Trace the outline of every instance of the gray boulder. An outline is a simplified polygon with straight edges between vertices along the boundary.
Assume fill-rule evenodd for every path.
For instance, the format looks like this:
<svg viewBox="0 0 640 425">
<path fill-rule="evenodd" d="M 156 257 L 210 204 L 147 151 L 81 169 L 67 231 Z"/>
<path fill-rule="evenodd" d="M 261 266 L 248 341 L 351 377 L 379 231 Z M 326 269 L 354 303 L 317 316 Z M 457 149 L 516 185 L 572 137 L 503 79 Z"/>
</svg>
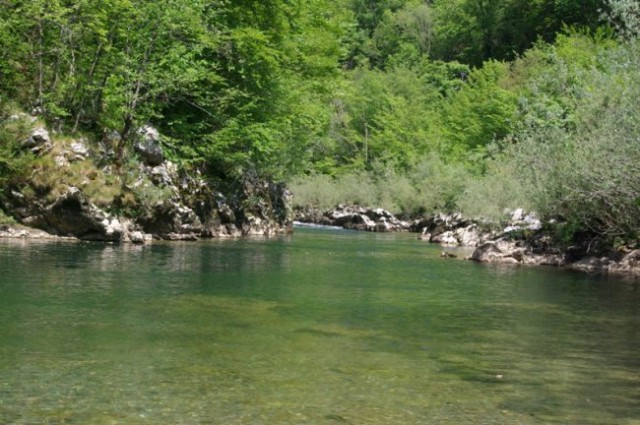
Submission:
<svg viewBox="0 0 640 425">
<path fill-rule="evenodd" d="M 200 234 L 203 229 L 202 224 L 200 219 L 191 208 L 173 200 L 169 199 L 158 203 L 142 217 L 138 219 L 138 223 L 144 228 L 146 232 L 157 235 L 163 238 L 178 239 L 174 236 L 169 238 L 168 235 L 172 234 L 176 235 L 183 234 Z"/>
<path fill-rule="evenodd" d="M 134 148 L 144 163 L 149 166 L 155 167 L 163 163 L 164 157 L 160 142 L 160 135 L 157 129 L 149 125 L 145 125 L 138 130 L 138 133 L 140 140 L 134 144 Z"/>
<path fill-rule="evenodd" d="M 162 186 L 167 186 L 172 187 L 175 192 L 179 192 L 179 188 L 175 185 L 178 179 L 178 173 L 176 165 L 169 161 L 166 161 L 156 166 L 146 167 L 146 172 L 149 177 L 154 184 Z"/>
<path fill-rule="evenodd" d="M 135 143 L 134 148 L 140 157 L 143 162 L 147 165 L 153 167 L 158 166 L 163 163 L 164 159 L 164 155 L 159 143 L 152 141 L 142 141 Z"/>
<path fill-rule="evenodd" d="M 90 150 L 87 144 L 85 139 L 81 139 L 73 142 L 70 146 L 72 155 L 74 155 L 73 160 L 83 160 L 87 159 L 90 155 Z"/>
<path fill-rule="evenodd" d="M 52 147 L 52 142 L 48 131 L 43 127 L 37 127 L 32 131 L 27 139 L 22 143 L 23 147 L 30 150 L 35 153 L 43 153 L 50 150 Z"/>
<path fill-rule="evenodd" d="M 90 150 L 87 144 L 86 139 L 80 139 L 71 143 L 69 147 L 64 149 L 53 158 L 55 162 L 58 167 L 65 167 L 70 166 L 71 162 L 82 161 L 87 160 L 90 156 Z"/>
<path fill-rule="evenodd" d="M 45 214 L 45 218 L 49 226 L 57 233 L 79 237 L 99 235 L 105 230 L 103 222 L 107 217 L 106 214 L 91 204 L 77 187 L 69 187 L 66 193 L 61 196 L 52 204 L 46 208 Z"/>
<path fill-rule="evenodd" d="M 477 247 L 469 258 L 469 259 L 477 262 L 517 264 L 522 263 L 525 255 L 525 249 L 517 246 L 515 242 L 502 239 L 497 239 L 499 240 L 486 242 Z"/>
</svg>

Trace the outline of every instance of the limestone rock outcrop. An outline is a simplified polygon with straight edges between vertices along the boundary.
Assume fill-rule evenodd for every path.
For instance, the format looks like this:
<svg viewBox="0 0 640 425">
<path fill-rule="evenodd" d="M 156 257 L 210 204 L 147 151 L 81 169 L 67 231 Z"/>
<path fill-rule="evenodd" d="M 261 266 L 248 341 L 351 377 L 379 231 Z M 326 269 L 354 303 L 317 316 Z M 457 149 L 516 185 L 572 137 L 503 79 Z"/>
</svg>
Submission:
<svg viewBox="0 0 640 425">
<path fill-rule="evenodd" d="M 552 266 L 561 266 L 567 263 L 565 257 L 562 253 L 548 252 L 535 252 L 528 246 L 521 241 L 512 241 L 501 238 L 500 239 L 488 241 L 483 243 L 476 248 L 469 259 L 478 262 L 516 264 L 521 264 L 537 266 L 545 265 Z"/>
<path fill-rule="evenodd" d="M 291 194 L 284 186 L 253 175 L 245 175 L 220 189 L 215 187 L 196 171 L 187 172 L 165 158 L 158 131 L 150 126 L 144 126 L 137 132 L 138 139 L 133 146 L 141 162 L 123 172 L 110 165 L 98 165 L 108 161 L 109 144 L 113 142 L 107 137 L 102 145 L 93 146 L 85 139 L 57 141 L 44 127 L 35 127 L 21 145 L 42 157 L 44 165 L 33 170 L 30 180 L 15 182 L 2 189 L 0 210 L 26 226 L 43 230 L 53 235 L 74 237 L 79 239 L 118 242 L 145 243 L 153 238 L 172 240 L 194 240 L 211 237 L 268 236 L 291 232 L 293 221 Z"/>
<path fill-rule="evenodd" d="M 455 246 L 474 247 L 493 236 L 489 231 L 480 229 L 482 224 L 476 220 L 471 220 L 465 219 L 458 212 L 453 214 L 437 214 L 431 217 L 415 220 L 411 226 L 411 230 L 420 234 L 419 239 L 429 242 L 449 246 Z"/>
<path fill-rule="evenodd" d="M 300 223 L 340 227 L 346 229 L 358 230 L 374 232 L 399 232 L 409 230 L 410 226 L 408 222 L 400 220 L 388 211 L 381 208 L 367 208 L 355 205 L 338 205 L 335 209 L 327 210 L 322 210 L 311 208 L 304 208 L 298 209 L 295 213 L 295 220 Z"/>
</svg>

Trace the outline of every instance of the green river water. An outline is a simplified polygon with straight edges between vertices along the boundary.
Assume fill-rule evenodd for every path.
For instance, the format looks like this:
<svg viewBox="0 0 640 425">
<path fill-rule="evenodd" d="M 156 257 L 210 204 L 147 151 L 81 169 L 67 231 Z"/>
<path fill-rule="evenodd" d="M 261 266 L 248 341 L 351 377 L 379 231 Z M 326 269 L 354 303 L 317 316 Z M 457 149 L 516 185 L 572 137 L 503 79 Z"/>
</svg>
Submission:
<svg viewBox="0 0 640 425">
<path fill-rule="evenodd" d="M 460 260 L 439 258 L 441 249 L 417 241 L 414 234 L 388 235 L 320 229 L 297 229 L 294 236 L 268 240 L 212 241 L 126 246 L 84 243 L 51 243 L 0 241 L 0 424 L 567 424 L 640 424 L 640 290 L 636 283 L 545 269 L 482 265 Z"/>
</svg>

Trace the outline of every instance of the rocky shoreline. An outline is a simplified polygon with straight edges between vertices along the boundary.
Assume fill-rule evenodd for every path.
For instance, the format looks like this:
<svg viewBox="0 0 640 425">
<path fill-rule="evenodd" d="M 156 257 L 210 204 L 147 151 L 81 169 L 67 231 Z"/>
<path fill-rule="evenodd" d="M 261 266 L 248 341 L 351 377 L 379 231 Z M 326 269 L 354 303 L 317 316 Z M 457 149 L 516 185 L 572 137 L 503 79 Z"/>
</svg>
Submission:
<svg viewBox="0 0 640 425">
<path fill-rule="evenodd" d="M 468 259 L 474 261 L 484 263 L 519 264 L 529 266 L 553 266 L 579 272 L 640 278 L 640 250 L 630 250 L 610 253 L 609 255 L 595 256 L 586 255 L 579 258 L 573 258 L 571 254 L 558 249 L 540 250 L 531 240 L 512 241 L 502 238 L 486 242 L 476 248 L 473 253 Z"/>
<path fill-rule="evenodd" d="M 214 184 L 195 171 L 182 169 L 166 158 L 162 148 L 161 136 L 153 127 L 145 126 L 139 129 L 131 158 L 126 165 L 118 169 L 112 162 L 115 134 L 106 135 L 104 139 L 91 142 L 85 138 L 71 139 L 54 137 L 31 117 L 18 115 L 9 119 L 25 121 L 33 127 L 21 143 L 21 151 L 38 158 L 29 175 L 13 179 L 2 190 L 0 198 L 0 212 L 14 220 L 21 226 L 4 225 L 0 230 L 0 237 L 17 238 L 57 239 L 66 238 L 84 240 L 142 244 L 154 239 L 173 240 L 197 240 L 201 238 L 217 238 L 251 236 L 269 236 L 290 233 L 292 229 L 291 193 L 284 186 L 248 173 L 240 178 Z"/>
<path fill-rule="evenodd" d="M 589 249 L 575 250 L 560 247 L 535 215 L 519 209 L 511 212 L 501 227 L 476 219 L 467 219 L 458 214 L 441 214 L 410 220 L 397 217 L 384 209 L 345 205 L 329 210 L 292 207 L 292 195 L 283 184 L 277 184 L 248 173 L 234 180 L 215 185 L 197 172 L 182 169 L 166 158 L 158 131 L 148 125 L 139 129 L 132 156 L 125 170 L 114 167 L 112 159 L 115 134 L 105 135 L 104 139 L 91 142 L 84 138 L 70 139 L 54 137 L 32 117 L 16 115 L 7 119 L 21 121 L 32 126 L 28 135 L 21 142 L 20 150 L 39 159 L 27 176 L 10 182 L 3 189 L 0 198 L 0 212 L 14 220 L 16 225 L 0 224 L 0 238 L 58 240 L 84 240 L 142 244 L 155 240 L 194 240 L 209 238 L 280 235 L 292 232 L 294 222 L 323 225 L 373 232 L 415 232 L 422 241 L 449 247 L 469 247 L 475 249 L 467 259 L 478 262 L 558 267 L 582 272 L 640 277 L 640 250 L 629 248 L 597 255 L 591 254 Z M 445 258 L 456 254 L 445 253 Z"/>
<path fill-rule="evenodd" d="M 398 232 L 407 231 L 412 227 L 410 223 L 399 219 L 389 212 L 381 208 L 367 208 L 355 205 L 339 205 L 335 209 L 327 210 L 323 210 L 315 208 L 299 208 L 294 211 L 294 221 L 298 223 L 337 227 L 346 229 L 376 232 Z"/>
<path fill-rule="evenodd" d="M 520 208 L 509 214 L 505 223 L 497 231 L 495 225 L 475 219 L 465 219 L 459 214 L 437 214 L 433 216 L 409 221 L 399 219 L 389 212 L 381 209 L 341 205 L 332 210 L 322 210 L 307 208 L 295 210 L 295 221 L 301 223 L 314 224 L 374 232 L 412 232 L 418 234 L 418 239 L 450 248 L 461 247 L 474 249 L 472 254 L 463 258 L 474 262 L 531 266 L 548 266 L 585 273 L 640 278 L 640 250 L 630 249 L 613 252 L 598 256 L 575 252 L 569 249 L 559 247 L 543 227 L 543 223 L 533 214 L 528 214 Z M 454 258 L 458 256 L 449 250 L 442 252 L 442 258 Z"/>
</svg>

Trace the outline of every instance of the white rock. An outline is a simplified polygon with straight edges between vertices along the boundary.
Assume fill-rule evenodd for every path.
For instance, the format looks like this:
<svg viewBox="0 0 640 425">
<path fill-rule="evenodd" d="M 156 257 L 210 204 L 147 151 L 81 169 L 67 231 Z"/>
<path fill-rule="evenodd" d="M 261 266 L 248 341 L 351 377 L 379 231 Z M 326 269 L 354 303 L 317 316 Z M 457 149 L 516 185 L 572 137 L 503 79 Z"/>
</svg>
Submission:
<svg viewBox="0 0 640 425">
<path fill-rule="evenodd" d="M 450 231 L 447 231 L 442 234 L 440 238 L 440 242 L 442 245 L 446 245 L 455 246 L 459 245 L 459 242 L 454 232 Z"/>
<path fill-rule="evenodd" d="M 139 135 L 141 135 L 145 140 L 152 141 L 154 142 L 159 140 L 160 138 L 160 134 L 158 130 L 150 125 L 143 125 L 138 131 Z"/>
<path fill-rule="evenodd" d="M 61 155 L 56 155 L 54 158 L 54 160 L 57 166 L 60 167 L 67 167 L 71 164 L 70 163 L 66 157 L 67 156 Z"/>
<path fill-rule="evenodd" d="M 71 144 L 71 149 L 74 154 L 86 157 L 89 155 L 89 150 L 87 146 L 81 141 L 78 141 Z"/>
<path fill-rule="evenodd" d="M 35 152 L 45 149 L 45 150 L 51 147 L 51 139 L 48 131 L 43 127 L 36 127 L 31 133 L 23 145 L 28 148 Z"/>
<path fill-rule="evenodd" d="M 139 231 L 134 231 L 129 234 L 129 236 L 130 242 L 136 244 L 141 244 L 146 242 L 147 241 L 147 237 L 146 236 L 143 232 Z"/>
<path fill-rule="evenodd" d="M 524 214 L 525 216 L 524 210 L 521 208 L 517 208 L 519 209 L 514 210 L 511 215 L 511 220 L 514 221 L 522 221 L 524 218 Z"/>
</svg>

